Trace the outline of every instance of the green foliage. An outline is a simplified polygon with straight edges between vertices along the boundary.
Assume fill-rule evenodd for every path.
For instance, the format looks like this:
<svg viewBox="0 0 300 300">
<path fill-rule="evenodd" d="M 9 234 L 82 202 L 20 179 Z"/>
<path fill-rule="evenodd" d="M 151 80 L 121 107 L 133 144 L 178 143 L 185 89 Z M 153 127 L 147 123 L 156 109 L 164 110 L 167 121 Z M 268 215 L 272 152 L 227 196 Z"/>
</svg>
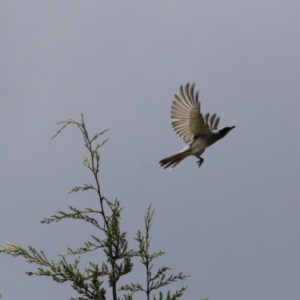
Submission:
<svg viewBox="0 0 300 300">
<path fill-rule="evenodd" d="M 153 253 L 149 253 L 150 243 L 151 241 L 150 230 L 154 213 L 154 210 L 151 210 L 151 205 L 149 205 L 147 213 L 145 217 L 145 236 L 138 230 L 136 239 L 140 249 L 136 252 L 136 256 L 140 258 L 140 262 L 145 266 L 146 274 L 146 286 L 144 287 L 138 283 L 133 283 L 124 285 L 119 288 L 120 291 L 129 291 L 131 296 L 132 295 L 137 292 L 142 292 L 146 293 L 147 299 L 150 299 L 150 294 L 154 291 L 179 280 L 183 280 L 190 276 L 185 275 L 181 272 L 175 275 L 171 274 L 172 275 L 167 276 L 167 272 L 172 269 L 164 266 L 160 267 L 156 272 L 153 272 L 153 265 L 152 261 L 157 258 L 165 254 L 163 251 L 158 251 Z M 187 288 L 184 286 L 178 291 L 173 294 L 168 290 L 165 300 L 172 300 L 179 299 Z M 163 294 L 161 291 L 159 294 L 159 299 L 163 300 Z M 156 298 L 154 295 L 153 298 L 155 300 Z"/>
<path fill-rule="evenodd" d="M 145 292 L 147 300 L 149 300 L 152 293 L 178 280 L 183 280 L 188 277 L 181 272 L 175 275 L 166 275 L 171 268 L 163 266 L 153 271 L 153 260 L 165 254 L 162 250 L 150 254 L 149 249 L 151 240 L 150 231 L 154 212 L 149 205 L 145 220 L 145 235 L 138 231 L 135 239 L 138 243 L 138 251 L 129 248 L 126 232 L 121 230 L 120 222 L 122 209 L 118 200 L 110 202 L 102 195 L 98 175 L 100 168 L 100 156 L 99 149 L 106 143 L 107 139 L 93 146 L 93 143 L 108 130 L 97 133 L 90 139 L 82 116 L 81 123 L 71 119 L 58 123 L 64 125 L 53 137 L 57 136 L 67 125 L 76 125 L 80 130 L 83 136 L 85 145 L 89 154 L 83 156 L 83 164 L 92 172 L 95 183 L 75 187 L 68 193 L 74 193 L 81 191 L 93 190 L 97 194 L 96 209 L 88 208 L 80 209 L 70 206 L 68 212 L 60 211 L 50 217 L 42 219 L 41 223 L 48 224 L 68 219 L 81 220 L 86 222 L 99 230 L 99 236 L 92 236 L 84 245 L 75 249 L 67 248 L 67 251 L 58 255 L 60 259 L 56 261 L 48 259 L 43 251 L 39 251 L 30 245 L 27 250 L 17 245 L 8 242 L 0 247 L 0 253 L 8 254 L 14 257 L 22 257 L 29 263 L 33 263 L 38 266 L 37 270 L 25 273 L 30 276 L 46 276 L 58 283 L 70 282 L 71 286 L 80 296 L 72 300 L 103 300 L 107 299 L 107 288 L 103 287 L 103 282 L 107 283 L 111 290 L 113 300 L 132 300 L 135 292 Z M 138 283 L 125 284 L 118 289 L 117 284 L 121 277 L 133 271 L 133 259 L 139 259 L 145 268 L 146 274 L 145 286 Z M 88 267 L 79 268 L 80 256 L 92 251 L 102 251 L 104 260 L 99 264 L 89 262 Z M 153 300 L 173 300 L 181 298 L 186 286 L 172 293 L 168 291 L 165 296 L 160 290 L 157 298 L 153 295 Z M 71 255 L 75 257 L 71 262 L 65 257 Z M 125 292 L 121 298 L 117 296 L 118 292 Z"/>
</svg>

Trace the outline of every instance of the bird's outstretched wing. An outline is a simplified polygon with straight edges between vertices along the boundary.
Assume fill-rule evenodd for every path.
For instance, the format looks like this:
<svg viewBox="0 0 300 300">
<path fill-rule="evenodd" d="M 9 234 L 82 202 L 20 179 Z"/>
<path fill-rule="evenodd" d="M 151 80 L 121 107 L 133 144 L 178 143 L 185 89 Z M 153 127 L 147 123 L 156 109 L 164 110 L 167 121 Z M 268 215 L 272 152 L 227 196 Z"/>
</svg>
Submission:
<svg viewBox="0 0 300 300">
<path fill-rule="evenodd" d="M 207 134 L 211 133 L 211 130 L 216 130 L 220 119 L 218 116 L 216 119 L 216 114 L 214 114 L 209 118 L 210 114 L 208 113 L 203 117 L 201 110 L 201 105 L 198 99 L 199 97 L 199 90 L 194 91 L 195 83 L 189 86 L 189 82 L 185 87 L 181 86 L 179 90 L 179 95 L 175 95 L 175 99 L 171 107 L 171 113 L 172 125 L 176 133 L 187 143 L 193 140 L 195 136 L 203 134 Z"/>
</svg>

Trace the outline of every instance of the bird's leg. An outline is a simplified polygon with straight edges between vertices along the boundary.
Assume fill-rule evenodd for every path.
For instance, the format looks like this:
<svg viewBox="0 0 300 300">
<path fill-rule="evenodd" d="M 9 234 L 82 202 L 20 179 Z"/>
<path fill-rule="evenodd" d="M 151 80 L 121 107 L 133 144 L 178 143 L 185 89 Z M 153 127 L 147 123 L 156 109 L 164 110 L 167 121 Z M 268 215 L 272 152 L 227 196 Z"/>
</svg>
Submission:
<svg viewBox="0 0 300 300">
<path fill-rule="evenodd" d="M 201 157 L 196 155 L 196 157 L 200 160 L 196 162 L 198 165 L 200 167 L 204 161 L 205 160 Z"/>
</svg>

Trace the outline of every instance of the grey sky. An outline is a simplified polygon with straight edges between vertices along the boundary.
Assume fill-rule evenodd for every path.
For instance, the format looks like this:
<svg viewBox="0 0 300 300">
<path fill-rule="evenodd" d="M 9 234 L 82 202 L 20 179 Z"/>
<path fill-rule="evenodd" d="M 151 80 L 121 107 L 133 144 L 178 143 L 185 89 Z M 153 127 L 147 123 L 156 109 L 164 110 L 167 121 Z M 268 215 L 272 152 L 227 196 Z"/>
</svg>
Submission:
<svg viewBox="0 0 300 300">
<path fill-rule="evenodd" d="M 69 206 L 85 207 L 93 205 L 95 198 L 92 193 L 68 195 L 68 191 L 75 185 L 91 182 L 92 178 L 82 165 L 81 158 L 85 151 L 79 131 L 75 128 L 69 128 L 54 140 L 49 140 L 58 128 L 54 122 L 71 118 L 79 120 L 82 112 L 91 133 L 111 128 L 106 136 L 110 138 L 101 155 L 101 181 L 103 192 L 111 201 L 117 197 L 124 207 L 123 225 L 132 241 L 137 229 L 143 229 L 143 216 L 151 202 L 156 210 L 153 227 L 153 250 L 162 249 L 168 253 L 159 263 L 171 266 L 174 272 L 183 271 L 192 276 L 183 283 L 189 286 L 184 299 L 197 299 L 207 296 L 210 300 L 299 299 L 300 247 L 300 207 L 299 203 L 300 151 L 299 133 L 300 93 L 300 1 L 243 0 L 217 1 L 3 1 L 0 5 L 1 64 L 0 75 L 1 94 L 0 127 L 2 153 L 0 163 L 2 206 L 0 216 L 0 243 L 8 241 L 24 246 L 31 245 L 44 250 L 52 260 L 68 246 L 80 247 L 90 234 L 90 228 L 79 222 L 66 222 L 46 226 L 39 223 L 41 219 Z M 236 125 L 233 131 L 203 154 L 204 162 L 199 170 L 195 158 L 188 158 L 169 173 L 158 166 L 159 160 L 181 149 L 184 144 L 173 131 L 169 118 L 171 102 L 180 85 L 193 81 L 199 89 L 203 111 L 221 115 L 220 127 Z M 36 268 L 21 260 L 0 254 L 0 291 L 5 299 L 67 299 L 75 295 L 68 284 L 58 285 L 48 279 L 27 277 L 24 272 Z"/>
</svg>

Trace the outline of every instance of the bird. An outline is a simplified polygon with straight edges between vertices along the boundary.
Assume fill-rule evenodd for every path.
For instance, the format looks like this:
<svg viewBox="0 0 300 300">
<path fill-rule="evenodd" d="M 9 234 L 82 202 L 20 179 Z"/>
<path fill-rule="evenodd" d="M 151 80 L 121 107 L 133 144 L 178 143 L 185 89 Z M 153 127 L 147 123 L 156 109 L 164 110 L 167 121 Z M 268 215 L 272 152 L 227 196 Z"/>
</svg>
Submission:
<svg viewBox="0 0 300 300">
<path fill-rule="evenodd" d="M 165 169 L 169 167 L 173 168 L 188 156 L 196 156 L 199 160 L 196 162 L 200 168 L 204 160 L 201 156 L 204 152 L 206 148 L 210 146 L 227 135 L 236 126 L 225 127 L 218 130 L 218 125 L 221 118 L 216 116 L 218 115 L 207 113 L 204 117 L 201 112 L 201 104 L 199 100 L 199 89 L 195 90 L 195 84 L 187 83 L 184 88 L 181 84 L 179 89 L 179 93 L 174 95 L 175 99 L 172 103 L 171 112 L 172 126 L 174 130 L 188 145 L 177 153 L 159 161 L 159 165 Z"/>
</svg>

